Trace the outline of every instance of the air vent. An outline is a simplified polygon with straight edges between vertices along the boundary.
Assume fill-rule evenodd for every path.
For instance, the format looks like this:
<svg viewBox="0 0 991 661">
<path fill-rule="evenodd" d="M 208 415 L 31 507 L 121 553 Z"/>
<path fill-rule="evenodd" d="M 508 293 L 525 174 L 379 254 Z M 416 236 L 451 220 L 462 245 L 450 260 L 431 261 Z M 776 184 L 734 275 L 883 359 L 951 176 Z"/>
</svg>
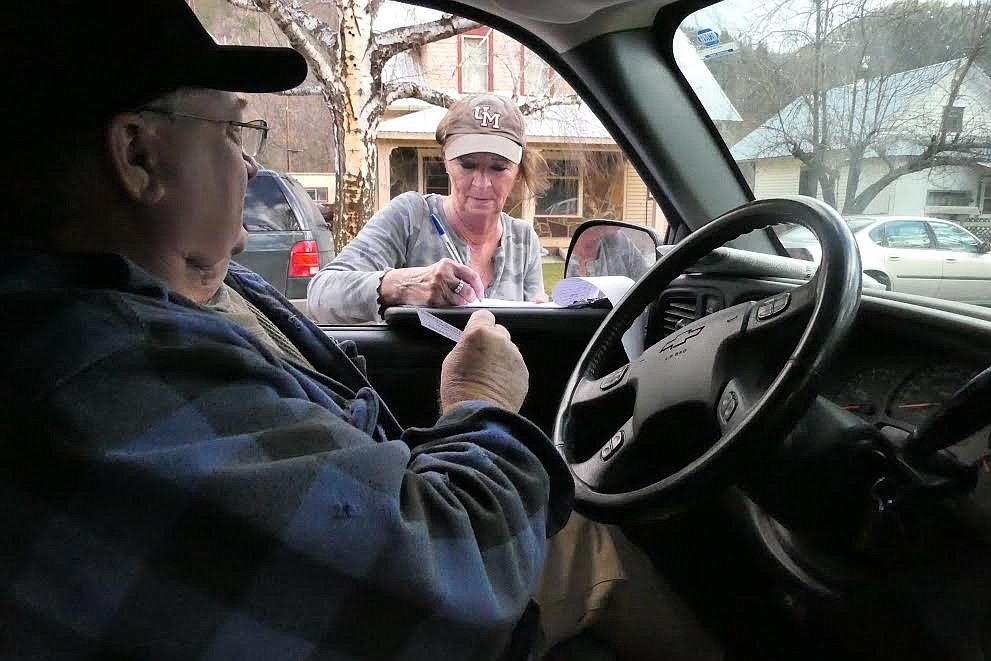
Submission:
<svg viewBox="0 0 991 661">
<path fill-rule="evenodd" d="M 699 318 L 699 312 L 698 297 L 694 294 L 676 294 L 666 297 L 663 303 L 663 313 L 662 317 L 663 337 Z"/>
</svg>

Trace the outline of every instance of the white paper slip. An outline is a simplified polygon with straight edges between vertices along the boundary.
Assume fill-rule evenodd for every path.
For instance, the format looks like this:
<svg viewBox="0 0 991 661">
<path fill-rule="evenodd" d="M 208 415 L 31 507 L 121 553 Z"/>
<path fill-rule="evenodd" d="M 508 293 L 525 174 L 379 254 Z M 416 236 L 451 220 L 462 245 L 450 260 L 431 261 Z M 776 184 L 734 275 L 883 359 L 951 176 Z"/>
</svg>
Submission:
<svg viewBox="0 0 991 661">
<path fill-rule="evenodd" d="M 606 297 L 614 307 L 634 283 L 633 279 L 623 276 L 598 276 L 596 277 L 571 277 L 563 279 L 557 283 L 553 289 L 552 295 L 555 302 L 562 306 L 572 305 L 580 301 Z"/>
<path fill-rule="evenodd" d="M 422 326 L 434 332 L 455 342 L 459 341 L 461 337 L 462 331 L 447 322 L 444 321 L 433 314 L 423 309 L 417 309 L 419 320 Z"/>
</svg>

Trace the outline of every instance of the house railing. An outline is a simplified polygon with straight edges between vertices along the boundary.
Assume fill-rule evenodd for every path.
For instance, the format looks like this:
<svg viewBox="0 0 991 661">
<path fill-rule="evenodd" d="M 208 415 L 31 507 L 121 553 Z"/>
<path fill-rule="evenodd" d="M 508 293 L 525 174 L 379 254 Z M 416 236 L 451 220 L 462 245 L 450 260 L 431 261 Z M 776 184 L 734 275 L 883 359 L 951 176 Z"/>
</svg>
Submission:
<svg viewBox="0 0 991 661">
<path fill-rule="evenodd" d="M 991 241 L 991 219 L 982 219 L 980 220 L 970 220 L 960 221 L 959 224 L 982 240 Z"/>
</svg>

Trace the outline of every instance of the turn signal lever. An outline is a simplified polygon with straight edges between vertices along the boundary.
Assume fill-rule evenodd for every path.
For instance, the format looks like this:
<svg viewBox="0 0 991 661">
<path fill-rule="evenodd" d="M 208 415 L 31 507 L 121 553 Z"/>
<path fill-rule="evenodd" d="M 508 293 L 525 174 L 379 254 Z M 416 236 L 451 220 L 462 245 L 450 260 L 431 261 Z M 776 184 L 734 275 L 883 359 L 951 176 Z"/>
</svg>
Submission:
<svg viewBox="0 0 991 661">
<path fill-rule="evenodd" d="M 948 402 L 919 426 L 915 433 L 909 436 L 901 449 L 906 461 L 913 464 L 919 461 L 926 461 L 942 450 L 971 436 L 991 423 L 991 367 L 975 376 L 953 395 Z"/>
</svg>

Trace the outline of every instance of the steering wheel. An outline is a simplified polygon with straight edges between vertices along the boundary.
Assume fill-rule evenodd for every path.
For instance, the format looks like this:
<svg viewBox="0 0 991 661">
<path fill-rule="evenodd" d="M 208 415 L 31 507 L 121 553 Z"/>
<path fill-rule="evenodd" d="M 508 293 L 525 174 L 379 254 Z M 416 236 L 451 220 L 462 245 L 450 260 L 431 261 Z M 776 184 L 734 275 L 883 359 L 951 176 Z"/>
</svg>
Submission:
<svg viewBox="0 0 991 661">
<path fill-rule="evenodd" d="M 608 521 L 660 515 L 681 509 L 713 489 L 730 484 L 778 444 L 796 424 L 817 393 L 821 374 L 852 327 L 860 303 L 861 265 L 858 249 L 849 228 L 835 210 L 818 200 L 802 196 L 754 201 L 724 214 L 684 239 L 660 259 L 620 300 L 591 339 L 572 374 L 555 419 L 553 441 L 574 475 L 576 508 L 592 518 Z M 809 228 L 819 240 L 823 254 L 816 276 L 806 284 L 760 301 L 742 303 L 701 318 L 675 331 L 620 368 L 605 374 L 620 353 L 620 337 L 675 279 L 712 250 L 747 232 L 781 222 L 798 222 Z"/>
</svg>

